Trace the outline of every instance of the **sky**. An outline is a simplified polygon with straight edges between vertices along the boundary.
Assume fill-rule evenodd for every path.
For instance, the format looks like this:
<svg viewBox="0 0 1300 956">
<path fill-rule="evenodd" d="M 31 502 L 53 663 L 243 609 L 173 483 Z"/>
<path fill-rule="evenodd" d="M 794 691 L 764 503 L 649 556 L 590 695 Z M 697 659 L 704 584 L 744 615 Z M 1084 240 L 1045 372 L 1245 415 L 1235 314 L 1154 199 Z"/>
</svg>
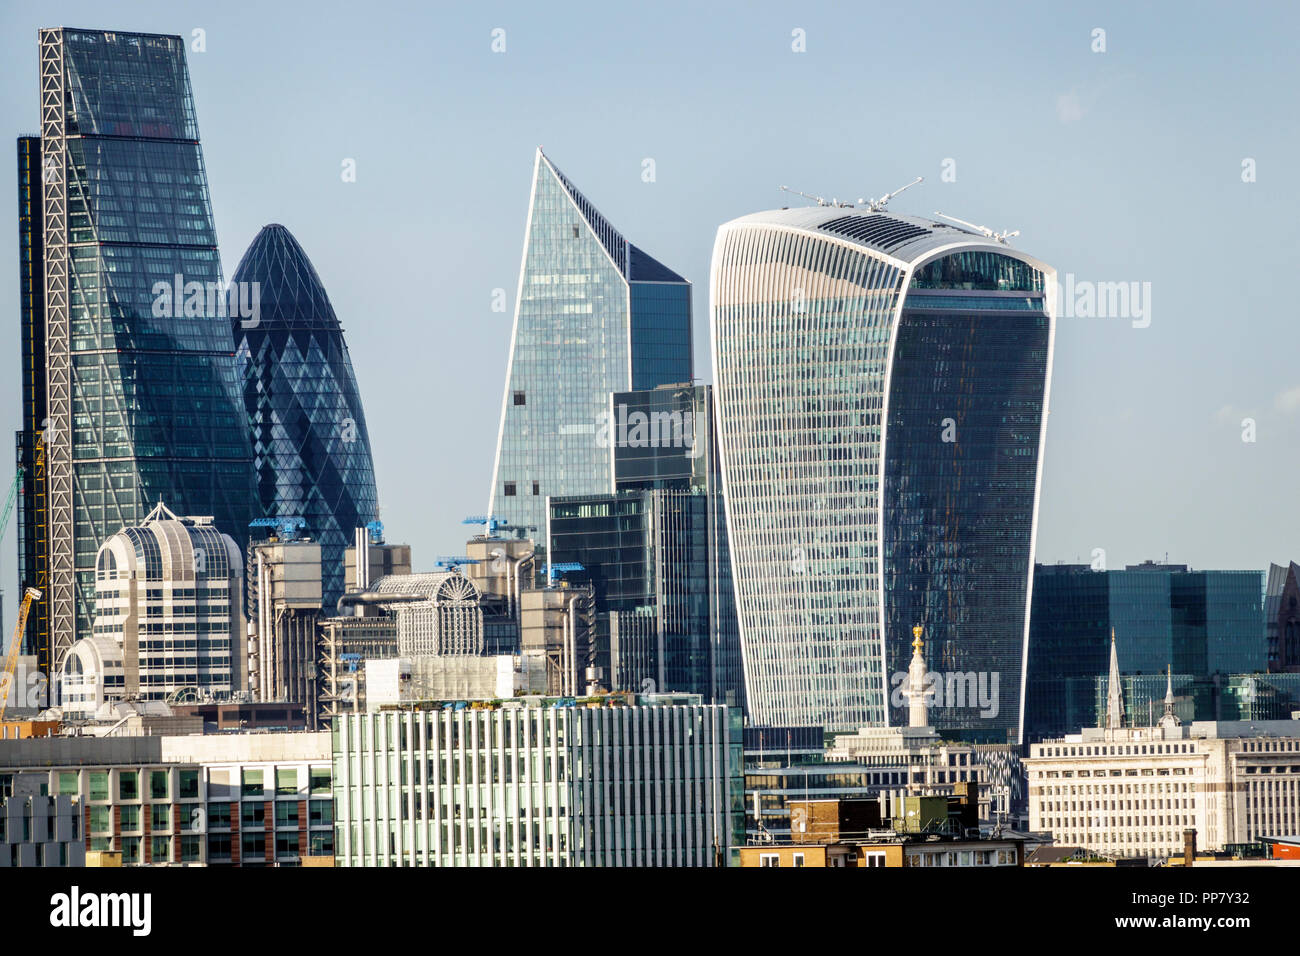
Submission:
<svg viewBox="0 0 1300 956">
<path fill-rule="evenodd" d="M 189 65 L 220 247 L 227 278 L 262 225 L 284 223 L 311 257 L 344 326 L 369 425 L 387 540 L 412 544 L 417 570 L 464 549 L 463 517 L 487 508 L 535 149 L 539 145 L 626 237 L 692 281 L 696 375 L 708 382 L 708 273 L 715 230 L 724 221 L 791 202 L 779 185 L 848 200 L 884 194 L 920 175 L 926 180 L 891 203 L 891 212 L 929 216 L 938 211 L 1019 235 L 1011 243 L 1081 283 L 1138 283 L 1144 317 L 1063 317 L 1058 321 L 1036 559 L 1093 562 L 1099 548 L 1111 569 L 1153 557 L 1204 568 L 1256 568 L 1300 558 L 1300 361 L 1293 279 L 1300 241 L 1296 177 L 1300 14 L 1295 4 L 928 3 L 924 5 L 811 3 L 480 3 L 456 7 L 400 2 L 29 2 L 2 0 L 0 126 L 12 137 L 38 130 L 37 28 L 56 25 L 178 34 L 190 41 Z M 0 268 L 1 421 L 20 428 L 15 149 L 3 151 Z M 0 581 L 11 594 L 15 556 L 12 526 L 0 551 Z M 508 311 L 492 311 L 494 290 L 506 289 Z M 355 182 L 344 182 L 344 161 L 355 161 Z"/>
</svg>

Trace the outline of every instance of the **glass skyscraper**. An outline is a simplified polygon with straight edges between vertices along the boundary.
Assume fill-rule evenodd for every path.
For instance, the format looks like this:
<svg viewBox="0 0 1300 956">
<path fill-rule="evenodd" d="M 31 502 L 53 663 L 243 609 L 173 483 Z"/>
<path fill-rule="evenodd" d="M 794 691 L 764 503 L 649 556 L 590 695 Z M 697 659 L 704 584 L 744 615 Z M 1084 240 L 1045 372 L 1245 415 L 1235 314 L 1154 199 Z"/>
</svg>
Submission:
<svg viewBox="0 0 1300 956">
<path fill-rule="evenodd" d="M 1035 566 L 1026 692 L 1026 738 L 1036 740 L 1058 737 L 1094 724 L 1098 686 L 1103 685 L 1108 672 L 1111 630 L 1115 632 L 1117 658 L 1122 675 L 1146 678 L 1142 700 L 1163 698 L 1167 671 L 1172 672 L 1176 691 L 1211 678 L 1264 672 L 1268 660 L 1264 605 L 1264 575 L 1262 571 L 1190 570 L 1185 566 L 1150 562 L 1119 570 L 1097 571 L 1082 563 Z M 1202 704 L 1195 719 L 1217 719 Z M 1128 706 L 1146 714 L 1137 700 L 1125 699 Z"/>
<path fill-rule="evenodd" d="M 367 427 L 353 369 L 341 327 L 319 277 L 300 245 L 283 225 L 269 224 L 259 232 L 234 273 L 234 283 L 257 284 L 260 305 L 258 321 L 233 319 L 238 358 L 243 372 L 243 398 L 251 432 L 260 509 L 269 518 L 301 517 L 306 524 L 302 532 L 321 545 L 323 606 L 331 612 L 344 590 L 343 552 L 353 543 L 354 531 L 377 518 L 377 495 Z"/>
<path fill-rule="evenodd" d="M 539 149 L 536 155 L 532 190 L 493 478 L 488 511 L 535 540 L 546 534 L 546 497 L 608 492 L 611 479 L 611 449 L 598 445 L 597 432 L 611 392 L 647 389 L 670 383 L 689 383 L 692 375 L 690 283 L 627 241 L 591 204 Z"/>
<path fill-rule="evenodd" d="M 606 438 L 613 451 L 614 484 L 611 494 L 551 497 L 547 539 L 549 560 L 561 564 L 578 563 L 583 570 L 566 572 L 568 580 L 592 584 L 596 609 L 596 657 L 612 690 L 696 692 L 713 702 L 743 705 L 743 675 L 713 424 L 711 387 L 683 385 L 612 394 Z"/>
<path fill-rule="evenodd" d="M 48 503 L 50 626 L 55 657 L 60 659 L 75 638 L 88 633 L 92 617 L 95 557 L 101 543 L 123 526 L 136 526 L 160 499 L 186 515 L 211 516 L 218 529 L 242 541 L 254 509 L 251 452 L 237 383 L 234 350 L 183 41 L 174 36 L 57 28 L 40 30 L 41 193 L 47 422 L 42 424 Z"/>
<path fill-rule="evenodd" d="M 1053 330 L 1055 271 L 996 240 L 946 223 L 828 205 L 755 214 L 722 225 L 715 244 L 711 279 L 711 338 L 725 497 L 751 720 L 768 725 L 817 725 L 833 731 L 906 722 L 902 686 L 911 654 L 912 626 L 924 626 L 926 663 L 946 691 L 929 705 L 930 722 L 946 732 L 975 739 L 1020 739 L 1024 653 Z"/>
</svg>

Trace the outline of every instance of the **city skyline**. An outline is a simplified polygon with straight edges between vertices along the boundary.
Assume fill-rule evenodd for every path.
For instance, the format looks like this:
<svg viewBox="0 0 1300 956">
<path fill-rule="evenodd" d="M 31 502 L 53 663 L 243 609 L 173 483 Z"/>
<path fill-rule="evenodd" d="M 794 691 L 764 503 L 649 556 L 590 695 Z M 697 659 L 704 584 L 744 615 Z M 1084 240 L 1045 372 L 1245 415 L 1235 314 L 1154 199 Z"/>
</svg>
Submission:
<svg viewBox="0 0 1300 956">
<path fill-rule="evenodd" d="M 393 203 L 400 169 L 389 155 L 366 160 L 367 102 L 401 83 L 366 70 L 339 85 L 327 108 L 346 117 L 351 136 L 335 123 L 312 148 L 288 146 L 307 119 L 276 108 L 245 109 L 252 88 L 276 77 L 266 45 L 288 38 L 285 69 L 302 69 L 285 96 L 325 77 L 312 52 L 312 26 L 270 13 L 258 35 L 234 32 L 234 14 L 206 13 L 193 23 L 160 5 L 141 4 L 113 25 L 156 32 L 206 31 L 207 50 L 189 56 L 225 273 L 265 221 L 283 221 L 311 248 L 342 315 L 417 316 L 415 321 L 376 323 L 349 342 L 368 406 L 386 519 L 424 567 L 435 554 L 459 551 L 462 515 L 478 510 L 487 481 L 501 385 L 461 371 L 479 360 L 494 371 L 508 352 L 510 310 L 492 312 L 493 290 L 513 291 L 518 278 L 518 237 L 526 214 L 521 172 L 538 142 L 548 145 L 608 215 L 693 282 L 693 312 L 702 315 L 707 255 L 717 225 L 737 215 L 791 201 L 776 186 L 878 195 L 922 173 L 927 181 L 893 204 L 902 213 L 944 212 L 1023 231 L 1016 241 L 1083 282 L 1151 281 L 1155 308 L 1148 327 L 1117 319 L 1062 318 L 1046 457 L 1037 555 L 1042 562 L 1089 560 L 1102 548 L 1108 568 L 1164 555 L 1200 568 L 1260 568 L 1287 559 L 1296 521 L 1264 493 L 1269 475 L 1294 470 L 1296 411 L 1290 410 L 1295 381 L 1283 359 L 1291 329 L 1279 293 L 1265 282 L 1246 288 L 1247 311 L 1226 328 L 1204 297 L 1191 293 L 1187 257 L 1166 252 L 1208 208 L 1250 237 L 1251 267 L 1227 249 L 1230 270 L 1267 277 L 1290 246 L 1282 223 L 1293 200 L 1268 173 L 1295 137 L 1292 129 L 1266 123 L 1281 67 L 1249 54 L 1271 49 L 1293 18 L 1285 11 L 1254 25 L 1212 13 L 1224 56 L 1262 97 L 1247 104 L 1205 84 L 1178 50 L 1186 35 L 1150 16 L 1102 5 L 1034 34 L 1038 48 L 1008 65 L 1007 85 L 1056 67 L 1056 79 L 1025 104 L 1042 136 L 1029 140 L 994 114 L 989 130 L 1011 134 L 1000 147 L 956 112 L 944 134 L 930 133 L 884 157 L 848 128 L 836 149 L 793 157 L 802 135 L 757 134 L 737 125 L 764 96 L 748 94 L 736 117 L 709 134 L 693 109 L 687 131 L 674 128 L 663 104 L 682 79 L 658 72 L 641 125 L 614 116 L 610 132 L 572 131 L 572 107 L 539 111 L 522 78 L 540 70 L 565 84 L 622 48 L 605 20 L 590 27 L 608 52 L 583 54 L 525 10 L 501 10 L 507 50 L 492 53 L 494 23 L 455 13 L 439 23 L 450 43 L 444 67 L 484 79 L 477 97 L 449 90 L 434 115 L 465 130 L 455 150 L 433 150 L 441 180 L 475 187 L 437 191 L 440 206 L 405 209 Z M 810 80 L 791 70 L 830 69 L 856 15 L 762 7 L 722 42 L 717 13 L 682 35 L 650 31 L 637 49 L 668 45 L 687 63 L 714 57 L 751 71 L 780 108 L 806 101 Z M 442 401 L 464 405 L 479 425 L 465 435 L 467 467 L 448 473 L 402 454 L 403 403 Z M 69 4 L 60 16 L 6 9 L 6 52 L 36 75 L 35 30 L 47 20 L 104 26 L 94 6 Z M 384 269 L 358 238 L 382 214 L 405 246 Z M 8 88 L 0 101 L 15 133 L 38 129 L 29 88 Z M 1187 114 L 1179 82 L 1228 130 L 1212 150 Z M 1180 157 L 1155 177 L 1128 174 L 1132 157 L 1112 140 Z M 981 27 L 955 11 L 935 28 L 941 37 Z M 430 221 L 476 239 L 449 251 Z M 422 292 L 414 279 L 435 249 L 445 251 Z M 905 36 L 916 24 L 895 12 L 879 28 Z M 825 126 L 833 101 L 790 129 Z M 435 334 L 453 321 L 458 348 L 439 349 Z M 1108 30 L 1108 50 L 1094 53 L 1091 32 L 1100 23 Z M 1242 182 L 1244 158 L 1259 160 L 1259 181 Z M 357 159 L 357 182 L 340 181 L 340 162 Z M 573 54 L 573 66 L 547 66 L 547 51 Z M 1258 423 L 1258 442 L 1239 440 L 1247 416 Z M 791 30 L 807 31 L 806 53 L 792 51 Z M 1153 98 L 1176 106 L 1155 114 L 1137 107 Z M 12 386 L 0 409 L 17 422 Z M 5 592 L 12 590 L 13 563 L 2 561 Z M 16 298 L 16 279 L 9 273 L 0 288 Z M 737 146 L 738 163 L 723 152 L 723 138 Z M 323 118 L 326 104 L 308 104 L 310 118 Z M 643 179 L 646 158 L 655 160 L 653 183 Z M 955 181 L 944 181 L 945 159 L 954 160 Z M 1236 356 L 1219 362 L 1223 336 Z M 1203 150 L 1174 153 L 1175 141 Z M 956 73 L 942 69 L 927 89 Z M 704 354 L 697 320 L 694 351 Z M 1036 187 L 1049 201 L 1028 201 Z M 249 138 L 268 147 L 249 153 Z"/>
</svg>

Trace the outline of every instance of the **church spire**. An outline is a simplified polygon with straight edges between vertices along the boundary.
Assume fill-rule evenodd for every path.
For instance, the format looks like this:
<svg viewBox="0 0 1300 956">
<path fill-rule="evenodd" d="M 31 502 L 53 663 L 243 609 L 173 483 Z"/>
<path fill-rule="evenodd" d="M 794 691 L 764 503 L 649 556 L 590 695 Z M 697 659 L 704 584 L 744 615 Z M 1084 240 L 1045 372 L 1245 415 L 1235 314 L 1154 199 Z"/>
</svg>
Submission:
<svg viewBox="0 0 1300 956">
<path fill-rule="evenodd" d="M 1167 689 L 1164 701 L 1164 713 L 1159 722 L 1160 728 L 1174 728 L 1180 725 L 1181 721 L 1174 712 L 1174 699 L 1172 689 L 1172 676 L 1171 667 L 1167 667 Z"/>
<path fill-rule="evenodd" d="M 1114 627 L 1112 627 L 1108 687 L 1106 725 L 1106 730 L 1117 730 L 1123 727 L 1124 717 L 1124 702 L 1117 658 Z"/>
</svg>

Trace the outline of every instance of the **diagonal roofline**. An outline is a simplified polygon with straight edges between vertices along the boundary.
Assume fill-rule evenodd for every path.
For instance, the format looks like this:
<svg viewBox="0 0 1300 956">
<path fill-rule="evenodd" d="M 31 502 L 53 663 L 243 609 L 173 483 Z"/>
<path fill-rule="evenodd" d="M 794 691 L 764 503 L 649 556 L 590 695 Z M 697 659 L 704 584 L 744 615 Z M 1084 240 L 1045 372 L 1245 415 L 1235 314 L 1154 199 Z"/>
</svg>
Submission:
<svg viewBox="0 0 1300 956">
<path fill-rule="evenodd" d="M 597 237 L 625 280 L 632 282 L 641 281 L 674 282 L 689 283 L 684 277 L 627 240 L 576 186 L 551 160 L 539 145 L 537 153 L 539 159 L 557 179 L 587 225 Z"/>
</svg>

